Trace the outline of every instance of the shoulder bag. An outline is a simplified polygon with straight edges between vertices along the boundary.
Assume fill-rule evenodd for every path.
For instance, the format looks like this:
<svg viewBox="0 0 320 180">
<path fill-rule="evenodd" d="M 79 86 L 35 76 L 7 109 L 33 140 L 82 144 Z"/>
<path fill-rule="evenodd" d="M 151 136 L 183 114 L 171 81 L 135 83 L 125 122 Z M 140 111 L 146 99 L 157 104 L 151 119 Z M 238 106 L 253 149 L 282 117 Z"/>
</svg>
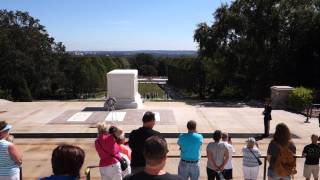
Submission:
<svg viewBox="0 0 320 180">
<path fill-rule="evenodd" d="M 258 162 L 259 166 L 263 164 L 261 160 L 254 154 L 250 148 L 248 148 L 249 150 L 254 156 Z"/>
<path fill-rule="evenodd" d="M 121 157 L 120 158 L 111 153 L 106 151 L 100 143 L 98 139 L 97 142 L 101 148 L 105 153 L 110 154 L 110 156 L 116 159 L 120 162 L 122 172 L 123 171 L 124 171 L 128 168 L 128 164 L 125 158 Z"/>
</svg>

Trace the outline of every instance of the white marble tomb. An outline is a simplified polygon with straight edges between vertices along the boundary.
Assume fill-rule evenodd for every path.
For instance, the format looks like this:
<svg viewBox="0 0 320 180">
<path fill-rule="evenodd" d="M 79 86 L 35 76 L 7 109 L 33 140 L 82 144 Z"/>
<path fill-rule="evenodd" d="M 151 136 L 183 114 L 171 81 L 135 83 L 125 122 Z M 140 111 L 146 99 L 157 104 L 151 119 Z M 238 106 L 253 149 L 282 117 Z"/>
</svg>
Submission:
<svg viewBox="0 0 320 180">
<path fill-rule="evenodd" d="M 142 100 L 140 95 L 138 92 L 138 70 L 130 69 L 131 70 L 121 69 L 116 69 L 107 73 L 107 98 L 111 97 L 116 99 L 117 102 L 115 106 L 116 109 L 121 109 L 132 108 L 130 109 L 140 108 L 142 105 Z"/>
</svg>

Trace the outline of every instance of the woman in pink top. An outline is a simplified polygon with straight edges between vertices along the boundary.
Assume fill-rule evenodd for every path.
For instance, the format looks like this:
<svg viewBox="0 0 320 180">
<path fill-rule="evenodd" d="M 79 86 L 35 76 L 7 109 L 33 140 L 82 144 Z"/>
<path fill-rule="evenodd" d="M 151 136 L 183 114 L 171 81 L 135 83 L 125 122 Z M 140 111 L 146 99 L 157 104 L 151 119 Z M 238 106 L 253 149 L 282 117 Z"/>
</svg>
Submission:
<svg viewBox="0 0 320 180">
<path fill-rule="evenodd" d="M 114 130 L 112 134 L 107 132 L 107 125 L 104 123 L 99 123 L 97 126 L 99 135 L 98 136 L 95 142 L 95 146 L 96 150 L 97 151 L 100 158 L 100 164 L 99 162 L 101 178 L 103 180 L 122 180 L 122 174 L 120 162 L 113 156 L 120 158 L 120 149 L 118 144 L 116 143 L 117 139 L 122 132 L 121 130 L 113 126 Z"/>
</svg>

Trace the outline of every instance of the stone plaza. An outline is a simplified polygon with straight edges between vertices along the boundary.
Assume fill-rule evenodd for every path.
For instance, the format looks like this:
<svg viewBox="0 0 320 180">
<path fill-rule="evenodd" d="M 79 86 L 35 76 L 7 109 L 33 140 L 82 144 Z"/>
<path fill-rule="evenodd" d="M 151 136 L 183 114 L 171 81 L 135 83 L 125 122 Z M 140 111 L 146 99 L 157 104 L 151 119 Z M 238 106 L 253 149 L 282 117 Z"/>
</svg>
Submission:
<svg viewBox="0 0 320 180">
<path fill-rule="evenodd" d="M 168 158 L 166 169 L 170 172 L 177 173 L 179 149 L 176 143 L 178 134 L 187 131 L 186 124 L 188 120 L 195 120 L 198 124 L 198 131 L 207 135 L 202 150 L 202 155 L 206 155 L 205 152 L 206 144 L 212 141 L 210 134 L 215 130 L 219 129 L 227 132 L 231 134 L 236 151 L 236 155 L 242 155 L 241 150 L 247 138 L 263 132 L 263 118 L 262 114 L 263 108 L 259 107 L 251 107 L 240 103 L 231 105 L 218 105 L 209 103 L 191 102 L 145 102 L 140 109 L 123 109 L 114 111 L 116 118 L 112 119 L 112 114 L 101 109 L 104 103 L 103 101 L 49 101 L 27 102 L 18 102 L 0 101 L 0 120 L 5 120 L 14 126 L 11 133 L 21 134 L 40 133 L 96 133 L 95 123 L 105 121 L 109 124 L 117 125 L 127 133 L 141 125 L 141 118 L 144 112 L 148 110 L 157 112 L 158 116 L 155 129 L 162 133 L 173 134 L 173 136 L 167 139 L 170 151 L 168 155 L 175 158 Z M 84 180 L 84 169 L 90 165 L 97 165 L 99 160 L 94 148 L 94 138 L 38 138 L 16 138 L 14 142 L 16 143 L 23 154 L 23 175 L 24 179 L 35 179 L 39 177 L 51 174 L 51 168 L 50 159 L 53 148 L 58 144 L 65 143 L 69 143 L 80 146 L 86 151 L 86 158 L 82 174 Z M 293 140 L 297 147 L 297 155 L 301 155 L 302 147 L 310 142 L 310 135 L 313 133 L 319 134 L 319 127 L 317 119 L 312 119 L 310 123 L 304 124 L 305 117 L 301 115 L 281 110 L 275 110 L 272 112 L 273 118 L 271 122 L 271 133 L 273 133 L 277 123 L 283 122 L 287 124 L 293 135 Z M 235 157 L 234 162 L 234 179 L 242 179 L 242 170 L 241 159 Z M 262 154 L 266 156 L 266 150 L 271 138 L 267 138 L 259 141 Z M 298 174 L 295 179 L 302 179 L 302 174 L 303 159 L 298 159 Z M 206 179 L 206 175 L 205 168 L 206 160 L 204 157 L 201 162 L 201 179 Z M 100 179 L 100 175 L 97 169 L 92 169 L 91 179 Z M 259 179 L 262 179 L 263 171 L 261 166 Z"/>
</svg>

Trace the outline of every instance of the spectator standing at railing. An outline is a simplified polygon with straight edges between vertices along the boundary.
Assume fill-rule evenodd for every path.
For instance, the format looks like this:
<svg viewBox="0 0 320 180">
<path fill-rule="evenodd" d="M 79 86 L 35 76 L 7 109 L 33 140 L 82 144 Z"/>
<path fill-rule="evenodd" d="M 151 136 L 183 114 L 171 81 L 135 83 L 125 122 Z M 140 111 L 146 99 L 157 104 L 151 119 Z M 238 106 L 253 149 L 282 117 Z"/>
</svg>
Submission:
<svg viewBox="0 0 320 180">
<path fill-rule="evenodd" d="M 144 144 L 146 139 L 154 135 L 159 135 L 161 134 L 157 131 L 153 130 L 153 128 L 155 124 L 155 114 L 152 112 L 149 111 L 145 112 L 142 119 L 143 125 L 143 126 L 138 129 L 134 130 L 130 133 L 129 140 L 129 147 L 130 147 L 132 151 L 131 158 L 131 169 L 133 174 L 138 172 L 143 171 L 143 170 L 145 166 L 145 160 L 143 154 Z"/>
<path fill-rule="evenodd" d="M 9 130 L 13 127 L 4 121 L 0 121 L 0 180 L 19 180 L 20 178 L 20 171 L 19 166 L 21 166 L 22 162 L 22 156 L 19 152 L 17 148 L 10 140 Z"/>
<path fill-rule="evenodd" d="M 305 180 L 310 180 L 312 174 L 314 179 L 317 180 L 318 180 L 319 176 L 319 167 L 320 151 L 320 147 L 317 143 L 319 137 L 317 135 L 313 134 L 311 137 L 311 141 L 312 143 L 304 147 L 302 154 L 302 156 L 306 158 L 304 166 L 303 176 L 307 179 Z"/>
<path fill-rule="evenodd" d="M 267 151 L 267 158 L 269 162 L 268 173 L 269 180 L 277 180 L 281 179 L 286 180 L 290 180 L 293 175 L 296 174 L 296 163 L 295 158 L 294 156 L 296 152 L 296 148 L 294 144 L 291 139 L 291 134 L 289 128 L 283 123 L 279 123 L 276 127 L 275 133 L 272 140 L 269 144 Z M 284 163 L 287 166 L 283 166 Z"/>
<path fill-rule="evenodd" d="M 259 149 L 258 145 L 255 140 L 255 139 L 251 137 L 247 141 L 247 145 L 242 149 L 243 157 L 243 171 L 244 179 L 247 180 L 257 180 L 259 172 L 259 166 L 260 166 L 258 158 L 261 156 L 261 153 Z"/>
<path fill-rule="evenodd" d="M 109 130 L 110 133 L 108 133 L 107 127 L 106 123 L 102 122 L 104 123 L 100 123 L 97 125 L 98 133 L 99 133 L 97 138 L 95 142 L 95 146 L 96 150 L 97 151 L 100 158 L 99 168 L 102 180 L 121 180 L 122 178 L 122 172 L 120 163 L 118 159 L 120 159 L 121 158 L 119 145 L 117 144 L 117 140 L 120 135 L 121 135 L 122 131 L 116 127 L 110 127 Z"/>
<path fill-rule="evenodd" d="M 232 167 L 233 169 L 232 164 L 232 156 L 235 152 L 235 150 L 232 144 L 231 137 L 229 137 L 228 133 L 223 132 L 222 135 L 222 142 L 224 143 L 228 150 L 229 156 L 228 162 L 227 163 L 223 172 L 223 175 L 226 180 L 231 180 L 233 178 Z"/>
<path fill-rule="evenodd" d="M 122 171 L 122 177 L 124 177 L 130 174 L 131 174 L 131 165 L 130 167 L 131 161 L 131 149 L 126 145 L 125 144 L 125 137 L 123 132 L 119 137 L 119 139 L 117 141 L 118 144 L 120 149 L 120 153 L 121 157 L 123 157 L 127 162 L 128 168 L 127 166 L 126 170 Z"/>
<path fill-rule="evenodd" d="M 178 144 L 180 147 L 181 155 L 181 159 L 179 163 L 178 170 L 178 174 L 186 180 L 190 179 L 191 180 L 198 180 L 200 173 L 200 167 L 199 163 L 201 156 L 201 147 L 203 143 L 203 136 L 196 131 L 196 122 L 192 120 L 189 120 L 187 124 L 188 133 L 185 133 L 180 135 L 178 140 Z"/>
<path fill-rule="evenodd" d="M 229 158 L 229 154 L 228 150 L 226 146 L 223 142 L 221 142 L 222 133 L 220 130 L 216 130 L 213 134 L 213 136 L 214 142 L 210 142 L 208 145 L 206 150 L 208 159 L 207 164 L 207 172 L 208 180 L 216 180 L 214 179 L 220 180 L 221 178 L 219 177 L 223 176 L 223 172 L 227 163 Z"/>
<path fill-rule="evenodd" d="M 85 152 L 79 147 L 71 145 L 60 145 L 53 150 L 53 151 L 51 160 L 53 173 L 54 175 L 48 177 L 40 178 L 40 180 L 79 180 L 80 178 L 80 171 L 84 161 L 85 157 Z"/>
<path fill-rule="evenodd" d="M 120 148 L 120 152 L 128 156 L 128 157 L 131 162 L 131 155 L 132 151 L 128 145 L 126 144 L 125 137 L 124 133 L 120 135 L 120 139 L 116 142 L 119 144 Z"/>
<path fill-rule="evenodd" d="M 145 141 L 143 153 L 146 162 L 145 169 L 135 174 L 133 174 L 124 178 L 124 180 L 182 180 L 184 179 L 180 176 L 171 174 L 166 172 L 164 169 L 166 162 L 168 150 L 167 143 L 165 139 L 161 137 L 157 136 L 151 136 Z"/>
</svg>

